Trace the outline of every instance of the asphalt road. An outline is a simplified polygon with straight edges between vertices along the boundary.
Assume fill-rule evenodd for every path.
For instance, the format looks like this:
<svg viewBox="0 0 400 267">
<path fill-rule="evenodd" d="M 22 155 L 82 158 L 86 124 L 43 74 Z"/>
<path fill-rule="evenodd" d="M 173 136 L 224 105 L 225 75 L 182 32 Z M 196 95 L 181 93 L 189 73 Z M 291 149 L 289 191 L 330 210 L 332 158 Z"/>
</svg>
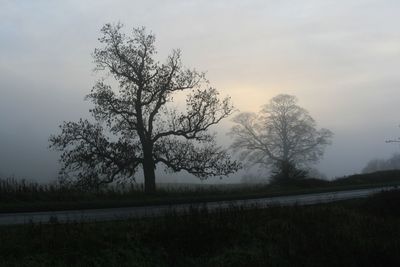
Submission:
<svg viewBox="0 0 400 267">
<path fill-rule="evenodd" d="M 109 221 L 114 220 L 118 220 L 130 218 L 137 218 L 164 215 L 173 212 L 181 213 L 194 208 L 207 208 L 208 210 L 225 209 L 231 207 L 237 207 L 248 208 L 254 206 L 264 208 L 275 205 L 289 206 L 292 205 L 309 205 L 321 203 L 325 203 L 349 199 L 362 198 L 384 190 L 391 190 L 396 187 L 381 187 L 377 188 L 341 191 L 321 193 L 284 196 L 253 199 L 226 201 L 210 202 L 191 204 L 163 205 L 153 206 L 116 208 L 77 210 L 41 212 L 9 213 L 0 214 L 0 225 L 14 225 L 32 223 L 48 223 L 54 221 L 66 223 L 71 222 Z"/>
</svg>

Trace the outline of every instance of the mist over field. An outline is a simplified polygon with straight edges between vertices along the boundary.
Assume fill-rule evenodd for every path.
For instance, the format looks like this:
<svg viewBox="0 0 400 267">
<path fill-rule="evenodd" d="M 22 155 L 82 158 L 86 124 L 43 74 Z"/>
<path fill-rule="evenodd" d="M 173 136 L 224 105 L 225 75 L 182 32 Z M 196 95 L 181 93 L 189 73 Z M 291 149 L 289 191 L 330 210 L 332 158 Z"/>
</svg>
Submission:
<svg viewBox="0 0 400 267">
<path fill-rule="evenodd" d="M 384 143 L 389 139 L 396 139 L 399 135 L 400 61 L 399 2 L 390 0 L 304 1 L 215 1 L 206 4 L 202 1 L 84 1 L 17 1 L 5 0 L 0 2 L 0 15 L 3 21 L 0 27 L 0 175 L 46 181 L 55 180 L 59 169 L 58 153 L 48 149 L 50 135 L 59 132 L 58 126 L 64 121 L 72 121 L 89 117 L 90 102 L 83 100 L 98 79 L 103 76 L 92 72 L 95 66 L 91 55 L 98 44 L 100 29 L 107 22 L 124 24 L 126 32 L 133 27 L 144 26 L 156 35 L 157 59 L 162 63 L 174 48 L 181 49 L 184 66 L 206 72 L 211 85 L 217 88 L 222 96 L 229 95 L 238 111 L 258 112 L 273 96 L 284 93 L 297 96 L 300 106 L 308 110 L 319 126 L 330 129 L 334 134 L 332 145 L 327 147 L 324 156 L 316 167 L 329 178 L 357 173 L 373 158 L 388 158 L 399 150 L 399 145 Z M 233 140 L 226 134 L 233 125 L 230 117 L 213 129 L 218 133 L 218 144 L 228 147 Z M 165 174 L 161 172 L 157 181 L 180 182 L 195 182 L 199 180 L 186 174 Z M 238 182 L 245 171 L 223 178 L 222 182 Z M 211 178 L 209 182 L 219 182 L 219 178 Z"/>
</svg>

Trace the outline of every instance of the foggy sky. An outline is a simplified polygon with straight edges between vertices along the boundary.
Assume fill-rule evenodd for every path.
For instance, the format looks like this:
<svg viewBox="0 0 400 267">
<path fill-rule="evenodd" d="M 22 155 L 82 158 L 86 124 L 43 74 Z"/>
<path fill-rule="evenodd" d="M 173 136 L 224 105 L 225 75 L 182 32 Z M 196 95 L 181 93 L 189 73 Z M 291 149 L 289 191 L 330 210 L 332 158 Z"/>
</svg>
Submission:
<svg viewBox="0 0 400 267">
<path fill-rule="evenodd" d="M 220 1 L 110 1 L 44 1 L 0 0 L 0 126 L 0 175 L 43 180 L 55 179 L 58 170 L 57 153 L 48 150 L 48 136 L 58 131 L 58 125 L 63 122 L 88 116 L 89 103 L 83 100 L 100 75 L 92 73 L 94 66 L 91 54 L 98 45 L 99 29 L 106 23 L 122 22 L 128 32 L 130 27 L 144 26 L 156 34 L 157 60 L 164 61 L 172 48 L 182 49 L 184 65 L 206 72 L 209 80 L 224 95 L 230 95 L 236 107 L 241 111 L 256 111 L 272 97 L 280 93 L 297 95 L 301 106 L 307 109 L 321 127 L 327 128 L 334 132 L 333 144 L 327 148 L 325 155 L 317 167 L 330 178 L 359 172 L 371 158 L 386 158 L 399 151 L 399 146 L 383 142 L 400 136 L 399 119 L 400 81 L 400 16 L 400 1 L 391 0 L 374 0 L 234 1 L 230 0 Z M 225 134 L 232 124 L 228 119 L 222 125 L 218 138 L 226 146 L 231 141 Z"/>
</svg>

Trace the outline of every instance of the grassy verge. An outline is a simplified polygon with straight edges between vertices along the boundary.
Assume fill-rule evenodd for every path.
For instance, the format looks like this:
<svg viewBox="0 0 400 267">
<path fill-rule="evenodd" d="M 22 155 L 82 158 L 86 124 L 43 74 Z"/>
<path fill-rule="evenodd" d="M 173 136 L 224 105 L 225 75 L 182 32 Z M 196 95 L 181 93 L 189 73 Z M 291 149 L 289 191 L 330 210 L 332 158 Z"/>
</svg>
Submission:
<svg viewBox="0 0 400 267">
<path fill-rule="evenodd" d="M 105 208 L 152 205 L 163 205 L 185 203 L 257 198 L 290 195 L 346 190 L 369 188 L 384 186 L 400 186 L 400 171 L 388 171 L 365 175 L 355 175 L 328 182 L 315 179 L 301 180 L 289 185 L 244 185 L 240 186 L 224 185 L 215 186 L 208 185 L 193 187 L 186 186 L 180 187 L 161 187 L 157 193 L 150 195 L 145 195 L 140 187 L 134 186 L 120 188 L 116 187 L 108 187 L 98 191 L 81 191 L 74 188 L 66 188 L 55 185 L 41 185 L 12 179 L 0 181 L 0 213 L 13 212 L 42 211 L 80 209 Z"/>
<path fill-rule="evenodd" d="M 398 207 L 400 203 L 400 191 L 379 194 L 367 199 L 337 203 L 304 207 L 277 207 L 266 209 L 253 209 L 249 210 L 233 209 L 211 213 L 206 210 L 193 210 L 183 215 L 171 214 L 162 218 L 141 219 L 117 222 L 37 225 L 14 226 L 0 227 L 0 263 L 4 266 L 398 266 L 400 262 L 400 213 Z"/>
<path fill-rule="evenodd" d="M 167 205 L 187 203 L 196 203 L 218 201 L 241 199 L 247 199 L 304 194 L 320 193 L 345 190 L 362 189 L 372 188 L 384 186 L 388 186 L 389 184 L 381 183 L 383 184 L 371 184 L 348 186 L 325 187 L 306 189 L 294 188 L 267 190 L 263 192 L 247 192 L 244 190 L 241 192 L 224 192 L 209 194 L 202 194 L 189 196 L 176 194 L 172 193 L 168 194 L 157 194 L 149 196 L 144 195 L 140 197 L 136 196 L 129 198 L 116 198 L 106 199 L 96 198 L 84 200 L 70 200 L 50 201 L 46 200 L 24 201 L 0 202 L 0 213 L 21 212 L 47 211 L 64 210 L 89 209 L 126 207 L 161 205 Z M 392 185 L 400 185 L 400 183 L 393 183 Z"/>
</svg>

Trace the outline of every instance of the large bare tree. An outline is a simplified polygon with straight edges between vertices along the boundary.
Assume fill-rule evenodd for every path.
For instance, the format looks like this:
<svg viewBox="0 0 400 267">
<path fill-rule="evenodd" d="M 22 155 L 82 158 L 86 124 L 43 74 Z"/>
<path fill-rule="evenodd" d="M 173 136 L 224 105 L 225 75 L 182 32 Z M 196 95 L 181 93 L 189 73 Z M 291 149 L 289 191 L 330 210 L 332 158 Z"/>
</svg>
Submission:
<svg viewBox="0 0 400 267">
<path fill-rule="evenodd" d="M 291 95 L 281 94 L 271 99 L 269 103 L 265 105 L 259 114 L 251 113 L 240 113 L 234 119 L 235 125 L 231 130 L 230 134 L 235 138 L 232 147 L 240 156 L 242 160 L 247 160 L 252 164 L 261 164 L 268 168 L 272 167 L 275 173 L 275 178 L 280 181 L 286 181 L 299 175 L 299 171 L 308 164 L 317 161 L 323 154 L 325 146 L 329 144 L 332 136 L 332 132 L 326 129 L 317 130 L 315 121 L 304 108 L 297 105 L 297 98 Z"/>
<path fill-rule="evenodd" d="M 181 63 L 181 52 L 175 49 L 163 65 L 154 59 L 156 52 L 154 44 L 155 38 L 153 34 L 147 34 L 144 28 L 135 28 L 131 35 L 123 34 L 121 25 L 106 24 L 101 30 L 102 36 L 99 40 L 102 46 L 94 50 L 93 57 L 98 71 L 102 71 L 115 79 L 117 91 L 103 79 L 95 84 L 87 99 L 94 103 L 94 108 L 90 110 L 94 120 L 80 120 L 76 122 L 65 122 L 60 126 L 61 134 L 50 136 L 50 147 L 62 151 L 61 160 L 63 166 L 61 171 L 62 177 L 74 178 L 77 183 L 86 186 L 95 186 L 125 178 L 133 178 L 139 167 L 143 168 L 145 191 L 152 192 L 156 191 L 155 172 L 156 165 L 160 163 L 174 172 L 184 170 L 200 178 L 211 176 L 227 175 L 234 172 L 239 168 L 239 164 L 231 160 L 227 152 L 215 144 L 215 134 L 209 132 L 209 128 L 231 114 L 233 109 L 229 98 L 220 99 L 217 90 L 209 86 L 204 74 L 193 70 L 184 68 Z M 186 96 L 186 108 L 181 109 L 171 104 L 174 95 L 181 92 Z"/>
</svg>

